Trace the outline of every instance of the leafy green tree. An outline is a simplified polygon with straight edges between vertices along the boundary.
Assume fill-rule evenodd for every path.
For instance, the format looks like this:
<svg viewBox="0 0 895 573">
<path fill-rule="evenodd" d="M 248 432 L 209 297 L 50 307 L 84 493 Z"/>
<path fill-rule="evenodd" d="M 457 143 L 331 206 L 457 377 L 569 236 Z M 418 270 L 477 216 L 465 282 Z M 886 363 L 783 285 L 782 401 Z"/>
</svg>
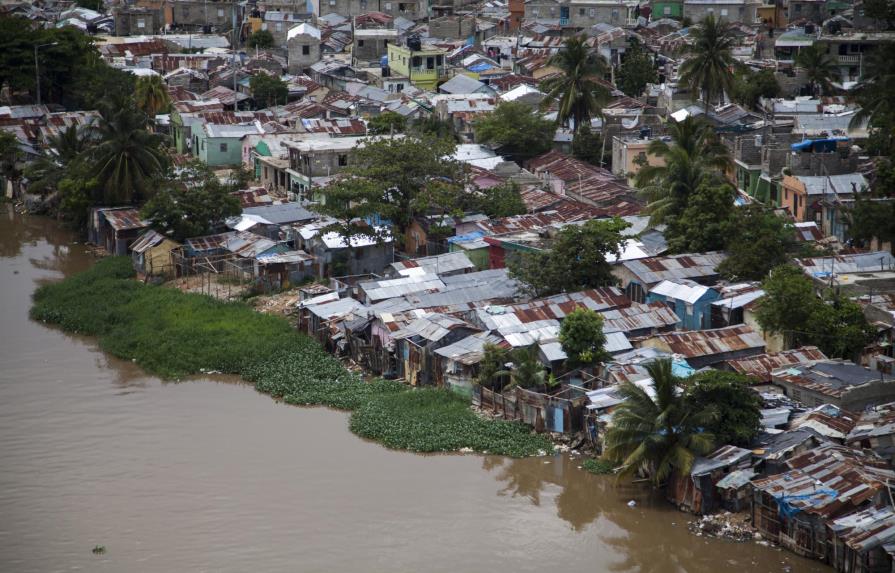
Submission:
<svg viewBox="0 0 895 573">
<path fill-rule="evenodd" d="M 675 252 L 703 252 L 723 249 L 726 243 L 731 219 L 734 213 L 734 203 L 735 189 L 727 183 L 703 181 L 687 200 L 687 205 L 680 217 L 673 218 L 669 221 L 665 234 L 670 249 Z"/>
<path fill-rule="evenodd" d="M 746 67 L 742 67 L 734 73 L 734 84 L 730 96 L 732 100 L 751 109 L 757 109 L 761 98 L 776 98 L 782 96 L 782 90 L 772 70 L 764 69 L 755 72 Z"/>
<path fill-rule="evenodd" d="M 474 121 L 474 126 L 476 141 L 498 147 L 511 158 L 521 161 L 543 153 L 551 148 L 556 127 L 553 123 L 544 119 L 527 105 L 516 102 L 502 102 L 491 112 Z"/>
<path fill-rule="evenodd" d="M 411 126 L 411 131 L 416 135 L 420 137 L 430 137 L 438 139 L 445 139 L 457 143 L 459 139 L 452 123 L 450 120 L 442 120 L 433 113 L 425 117 L 414 121 Z"/>
<path fill-rule="evenodd" d="M 814 306 L 813 310 L 804 328 L 805 332 L 802 336 L 804 343 L 818 346 L 827 356 L 855 360 L 863 349 L 875 339 L 875 332 L 866 319 L 860 305 L 846 298 L 828 293 L 824 302 Z"/>
<path fill-rule="evenodd" d="M 611 147 L 604 145 L 602 135 L 592 131 L 590 125 L 584 124 L 579 127 L 574 133 L 572 143 L 572 155 L 576 158 L 596 166 L 611 166 Z"/>
<path fill-rule="evenodd" d="M 567 124 L 572 119 L 576 128 L 588 122 L 593 117 L 599 115 L 602 101 L 608 99 L 608 90 L 598 82 L 604 76 L 607 66 L 605 60 L 588 46 L 584 36 L 574 36 L 566 39 L 563 48 L 551 57 L 549 64 L 561 69 L 561 74 L 542 83 L 542 88 L 547 94 L 541 105 L 545 107 L 557 102 L 558 108 L 557 120 L 561 124 Z"/>
<path fill-rule="evenodd" d="M 750 388 L 751 378 L 737 373 L 713 370 L 695 374 L 686 380 L 686 390 L 683 398 L 687 407 L 695 411 L 714 409 L 717 416 L 703 428 L 715 437 L 717 444 L 731 444 L 746 447 L 761 429 L 761 414 L 762 402 L 757 392 Z"/>
<path fill-rule="evenodd" d="M 726 236 L 726 249 L 729 257 L 719 265 L 718 271 L 731 280 L 763 280 L 773 268 L 787 263 L 791 254 L 796 250 L 795 229 L 792 224 L 772 211 L 760 205 L 751 205 L 736 209 Z"/>
<path fill-rule="evenodd" d="M 636 175 L 636 184 L 648 201 L 648 211 L 654 224 L 666 222 L 680 216 L 687 206 L 689 199 L 706 180 L 715 183 L 722 181 L 721 173 L 732 164 L 728 149 L 720 142 L 714 129 L 704 120 L 691 116 L 680 122 L 671 122 L 668 127 L 669 142 L 659 139 L 651 141 L 647 149 L 648 154 L 663 160 L 663 165 L 644 165 Z"/>
<path fill-rule="evenodd" d="M 639 42 L 634 41 L 630 47 L 625 51 L 622 62 L 616 74 L 616 86 L 627 95 L 633 97 L 638 97 L 642 95 L 648 84 L 657 83 L 658 77 L 655 64 L 650 55 Z"/>
<path fill-rule="evenodd" d="M 861 108 L 853 117 L 850 123 L 853 127 L 860 125 L 866 120 L 872 133 L 872 140 L 881 154 L 890 154 L 893 149 L 893 138 L 895 138 L 895 59 L 891 55 L 895 50 L 895 42 L 887 42 L 878 46 L 865 60 L 862 66 L 863 75 L 854 91 L 855 101 Z"/>
<path fill-rule="evenodd" d="M 88 221 L 88 208 L 96 203 L 96 199 L 100 194 L 99 182 L 91 176 L 87 162 L 80 161 L 71 163 L 64 176 L 58 183 L 57 187 L 59 194 L 59 214 L 76 228 L 85 228 Z"/>
<path fill-rule="evenodd" d="M 696 456 L 710 453 L 715 442 L 714 436 L 702 430 L 715 420 L 717 415 L 713 409 L 707 408 L 696 409 L 687 403 L 681 391 L 681 380 L 673 375 L 671 361 L 666 359 L 653 362 L 646 367 L 652 380 L 654 396 L 629 381 L 623 382 L 618 389 L 624 400 L 615 410 L 604 440 L 604 458 L 621 465 L 619 476 L 632 477 L 639 474 L 647 476 L 655 486 L 661 485 L 675 472 L 686 475 L 691 469 Z"/>
<path fill-rule="evenodd" d="M 885 22 L 885 29 L 892 29 L 895 25 L 895 3 L 890 0 L 863 0 L 863 8 L 864 16 L 875 20 L 879 22 Z"/>
<path fill-rule="evenodd" d="M 23 155 L 20 149 L 20 143 L 14 134 L 4 130 L 0 130 L 0 176 L 11 182 L 15 190 L 22 175 L 19 163 Z M 0 187 L 0 195 L 1 197 L 6 188 Z"/>
<path fill-rule="evenodd" d="M 135 98 L 137 107 L 145 113 L 150 118 L 155 118 L 156 115 L 166 113 L 170 110 L 171 106 L 170 97 L 161 76 L 155 75 L 138 77 L 136 84 Z"/>
<path fill-rule="evenodd" d="M 496 391 L 500 389 L 505 379 L 506 366 L 510 361 L 510 350 L 496 344 L 486 343 L 484 346 L 484 352 L 482 360 L 479 364 L 476 381 L 479 385 L 484 386 Z"/>
<path fill-rule="evenodd" d="M 606 336 L 603 330 L 603 317 L 589 308 L 579 308 L 569 313 L 563 320 L 560 327 L 559 340 L 567 357 L 567 364 L 572 367 L 581 366 L 590 366 L 600 362 L 609 360 L 610 356 L 605 350 Z"/>
<path fill-rule="evenodd" d="M 160 135 L 147 131 L 147 117 L 142 111 L 136 110 L 132 98 L 114 103 L 110 103 L 102 108 L 97 128 L 98 143 L 90 152 L 91 171 L 102 192 L 101 204 L 110 205 L 123 205 L 142 202 L 152 194 L 154 180 L 165 172 L 167 165 L 167 157 L 163 148 L 166 139 Z"/>
<path fill-rule="evenodd" d="M 795 58 L 795 65 L 804 71 L 811 96 L 829 94 L 833 91 L 832 80 L 838 76 L 833 58 L 827 52 L 826 47 L 819 44 L 815 44 L 800 48 Z"/>
<path fill-rule="evenodd" d="M 242 210 L 238 198 L 230 194 L 230 190 L 220 183 L 212 171 L 205 165 L 197 161 L 182 170 L 176 178 L 166 181 L 144 206 L 141 212 L 156 230 L 178 241 L 211 233 L 228 218 L 238 215 Z"/>
<path fill-rule="evenodd" d="M 319 210 L 341 220 L 346 216 L 379 215 L 390 220 L 402 233 L 419 210 L 421 204 L 434 202 L 417 200 L 422 191 L 435 182 L 460 183 L 463 178 L 462 166 L 452 158 L 457 148 L 452 141 L 428 137 L 405 136 L 392 138 L 385 137 L 368 139 L 363 147 L 354 149 L 352 156 L 353 166 L 346 169 L 344 178 L 325 190 L 325 203 Z M 458 192 L 462 191 L 462 186 L 457 185 Z"/>
<path fill-rule="evenodd" d="M 693 93 L 702 95 L 706 109 L 726 92 L 730 93 L 733 88 L 733 75 L 731 71 L 737 64 L 731 52 L 736 42 L 729 24 L 722 19 L 716 19 L 711 13 L 689 31 L 691 42 L 687 48 L 687 58 L 681 66 L 681 80 Z"/>
<path fill-rule="evenodd" d="M 398 113 L 390 111 L 387 111 L 371 118 L 367 123 L 367 130 L 370 135 L 375 135 L 396 133 L 403 133 L 406 129 L 406 118 Z"/>
<path fill-rule="evenodd" d="M 792 347 L 798 339 L 798 333 L 802 332 L 814 312 L 821 303 L 816 295 L 811 280 L 797 267 L 790 265 L 784 265 L 774 268 L 761 284 L 766 294 L 760 300 L 756 313 L 756 319 L 763 330 L 775 334 L 782 335 L 787 348 Z"/>
<path fill-rule="evenodd" d="M 467 210 L 483 213 L 492 219 L 512 216 L 527 213 L 527 208 L 520 194 L 518 185 L 512 181 L 505 184 L 481 190 L 471 196 L 473 197 Z"/>
<path fill-rule="evenodd" d="M 609 253 L 619 253 L 625 241 L 620 233 L 630 225 L 619 218 L 608 220 L 591 220 L 582 225 L 568 225 L 559 231 L 547 250 L 521 253 L 507 261 L 510 275 L 520 280 L 531 293 L 539 297 L 616 284 L 611 265 L 606 258 Z"/>
<path fill-rule="evenodd" d="M 277 77 L 260 72 L 250 78 L 250 90 L 255 103 L 256 109 L 262 109 L 277 105 L 285 105 L 288 99 L 288 85 L 284 81 Z"/>
<path fill-rule="evenodd" d="M 866 197 L 860 193 L 855 196 L 854 204 L 848 215 L 849 222 L 848 233 L 849 237 L 862 243 L 876 239 L 882 242 L 892 242 L 895 246 L 895 199 L 887 197 Z"/>
<path fill-rule="evenodd" d="M 530 346 L 515 348 L 510 353 L 512 368 L 508 371 L 504 371 L 500 375 L 509 375 L 510 383 L 504 388 L 520 387 L 526 389 L 536 388 L 547 384 L 548 378 L 546 370 L 539 358 L 539 351 L 537 343 Z"/>
<path fill-rule="evenodd" d="M 259 30 L 252 33 L 247 40 L 248 48 L 269 49 L 274 46 L 274 38 L 270 31 L 264 30 Z"/>
</svg>

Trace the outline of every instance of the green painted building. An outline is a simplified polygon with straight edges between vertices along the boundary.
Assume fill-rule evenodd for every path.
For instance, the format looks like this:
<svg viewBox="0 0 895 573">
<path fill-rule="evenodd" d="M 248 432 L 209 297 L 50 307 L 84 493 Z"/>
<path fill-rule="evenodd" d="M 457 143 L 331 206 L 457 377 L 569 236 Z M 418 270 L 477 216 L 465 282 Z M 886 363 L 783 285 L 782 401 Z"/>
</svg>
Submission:
<svg viewBox="0 0 895 573">
<path fill-rule="evenodd" d="M 210 166 L 215 167 L 238 165 L 242 163 L 242 138 L 248 135 L 263 134 L 263 130 L 258 122 L 245 125 L 221 125 L 206 123 L 201 128 L 193 127 L 192 132 L 192 155 L 198 158 Z"/>
<path fill-rule="evenodd" d="M 653 20 L 664 18 L 670 18 L 679 20 L 683 18 L 683 2 L 669 1 L 652 2 L 652 11 L 651 16 Z"/>
</svg>

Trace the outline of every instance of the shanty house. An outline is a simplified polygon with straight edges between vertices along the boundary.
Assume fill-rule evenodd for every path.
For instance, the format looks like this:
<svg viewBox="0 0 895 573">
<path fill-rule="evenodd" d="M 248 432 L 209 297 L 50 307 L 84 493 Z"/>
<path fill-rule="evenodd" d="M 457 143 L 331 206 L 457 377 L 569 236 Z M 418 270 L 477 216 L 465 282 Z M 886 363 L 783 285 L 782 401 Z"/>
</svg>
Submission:
<svg viewBox="0 0 895 573">
<path fill-rule="evenodd" d="M 752 523 L 765 538 L 803 556 L 825 561 L 833 557 L 827 523 L 855 511 L 889 504 L 888 483 L 895 478 L 895 473 L 885 461 L 875 456 L 834 444 L 824 444 L 788 461 L 787 472 L 753 480 Z"/>
<path fill-rule="evenodd" d="M 472 261 L 462 251 L 420 258 L 397 261 L 388 266 L 385 272 L 386 277 L 391 278 L 405 277 L 428 273 L 440 276 L 448 276 L 473 272 L 476 268 Z"/>
<path fill-rule="evenodd" d="M 473 334 L 448 345 L 435 350 L 436 360 L 436 376 L 441 378 L 441 384 L 454 391 L 467 396 L 472 396 L 473 386 L 477 373 L 478 365 L 484 357 L 484 348 L 486 344 L 509 346 L 497 334 L 485 332 Z"/>
<path fill-rule="evenodd" d="M 435 351 L 439 348 L 450 345 L 467 337 L 478 330 L 470 324 L 458 318 L 438 313 L 431 313 L 420 317 L 393 334 L 400 375 L 412 385 L 435 385 L 438 380 L 436 369 Z"/>
<path fill-rule="evenodd" d="M 740 325 L 718 329 L 695 331 L 670 332 L 656 335 L 641 342 L 641 346 L 655 348 L 667 352 L 683 356 L 692 367 L 697 369 L 718 364 L 731 359 L 757 355 L 764 352 L 764 342 L 759 335 L 747 326 Z"/>
<path fill-rule="evenodd" d="M 174 249 L 180 247 L 180 244 L 150 228 L 131 245 L 131 255 L 134 268 L 138 276 L 151 277 L 168 277 L 174 275 L 173 264 L 171 254 Z"/>
<path fill-rule="evenodd" d="M 895 570 L 895 562 L 892 557 L 895 552 L 895 510 L 890 506 L 874 506 L 836 519 L 828 525 L 832 547 L 832 553 L 829 557 L 830 564 L 838 571 L 846 571 L 850 573 L 863 573 L 890 572 Z"/>
<path fill-rule="evenodd" d="M 118 208 L 97 208 L 92 210 L 88 225 L 88 241 L 102 247 L 109 253 L 113 255 L 127 255 L 129 247 L 136 241 L 142 231 L 150 225 L 140 218 L 139 210 L 128 207 Z"/>
<path fill-rule="evenodd" d="M 853 428 L 846 437 L 846 445 L 874 451 L 878 455 L 891 462 L 895 456 L 895 403 L 888 403 L 876 407 L 862 414 Z"/>
<path fill-rule="evenodd" d="M 665 280 L 652 288 L 647 295 L 647 302 L 661 302 L 668 305 L 680 319 L 678 327 L 687 330 L 697 330 L 710 328 L 711 310 L 711 303 L 719 298 L 719 293 L 715 289 L 684 279 L 675 281 Z"/>
<path fill-rule="evenodd" d="M 867 407 L 895 401 L 895 379 L 887 378 L 879 373 L 845 360 L 821 360 L 781 369 L 772 373 L 772 382 L 783 388 L 787 396 L 812 407 L 830 403 L 845 410 L 862 411 Z"/>
<path fill-rule="evenodd" d="M 720 277 L 716 267 L 727 257 L 723 252 L 710 252 L 709 253 L 676 255 L 663 257 L 653 257 L 622 261 L 613 267 L 613 275 L 618 278 L 629 297 L 636 302 L 644 302 L 649 291 L 663 281 L 667 280 L 678 281 L 682 279 L 688 279 L 702 285 L 713 285 Z"/>
<path fill-rule="evenodd" d="M 760 354 L 748 357 L 728 360 L 723 368 L 754 378 L 756 383 L 770 383 L 772 379 L 771 375 L 773 371 L 814 361 L 820 361 L 828 359 L 817 347 L 809 346 L 774 353 Z"/>
<path fill-rule="evenodd" d="M 667 492 L 671 501 L 680 508 L 691 513 L 702 514 L 710 513 L 720 508 L 722 504 L 722 500 L 715 487 L 718 482 L 733 471 L 747 469 L 750 465 L 752 451 L 726 444 L 706 457 L 696 457 L 688 475 L 681 475 L 676 472 L 671 478 Z"/>
</svg>

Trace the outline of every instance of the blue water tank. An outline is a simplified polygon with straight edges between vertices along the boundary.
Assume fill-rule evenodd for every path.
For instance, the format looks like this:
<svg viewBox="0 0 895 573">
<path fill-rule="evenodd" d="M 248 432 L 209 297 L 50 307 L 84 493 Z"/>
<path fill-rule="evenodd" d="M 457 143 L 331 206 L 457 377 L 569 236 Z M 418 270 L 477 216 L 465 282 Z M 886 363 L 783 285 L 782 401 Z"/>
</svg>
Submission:
<svg viewBox="0 0 895 573">
<path fill-rule="evenodd" d="M 388 57 L 389 56 L 385 55 L 381 57 L 380 62 L 380 66 L 384 68 L 388 66 Z"/>
</svg>

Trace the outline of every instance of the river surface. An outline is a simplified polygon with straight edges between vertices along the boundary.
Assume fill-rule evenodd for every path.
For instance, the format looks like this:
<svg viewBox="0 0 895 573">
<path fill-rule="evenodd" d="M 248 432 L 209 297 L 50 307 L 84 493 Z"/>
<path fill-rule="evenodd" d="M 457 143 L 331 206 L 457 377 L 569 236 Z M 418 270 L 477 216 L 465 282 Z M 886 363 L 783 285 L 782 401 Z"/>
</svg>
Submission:
<svg viewBox="0 0 895 573">
<path fill-rule="evenodd" d="M 646 492 L 579 471 L 577 461 L 564 456 L 518 460 L 470 455 L 420 455 L 391 451 L 351 435 L 344 412 L 282 405 L 237 381 L 224 379 L 167 383 L 146 375 L 132 364 L 106 357 L 91 340 L 66 334 L 27 319 L 31 293 L 40 284 L 86 268 L 94 261 L 73 235 L 45 218 L 15 216 L 9 205 L 0 204 L 0 572 L 88 571 L 93 572 L 478 572 L 567 571 L 718 572 L 831 571 L 826 567 L 771 548 L 696 537 L 686 531 L 687 517 Z M 94 545 L 105 545 L 106 554 L 93 555 Z"/>
</svg>

